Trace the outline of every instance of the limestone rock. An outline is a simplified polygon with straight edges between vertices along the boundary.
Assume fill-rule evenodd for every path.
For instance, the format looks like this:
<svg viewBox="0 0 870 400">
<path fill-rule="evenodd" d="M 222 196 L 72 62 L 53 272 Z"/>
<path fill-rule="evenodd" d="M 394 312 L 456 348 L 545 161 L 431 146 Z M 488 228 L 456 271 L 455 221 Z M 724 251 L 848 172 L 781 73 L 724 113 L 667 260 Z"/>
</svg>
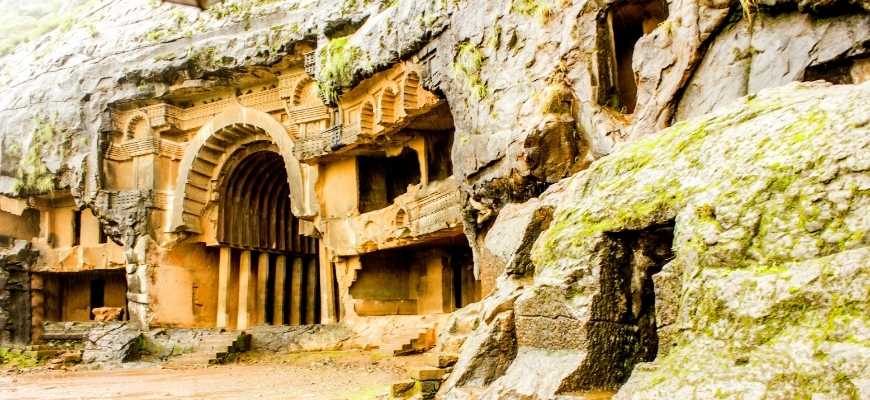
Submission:
<svg viewBox="0 0 870 400">
<path fill-rule="evenodd" d="M 648 365 L 638 366 L 615 399 L 730 398 L 861 398 L 870 396 L 865 383 L 869 377 L 866 366 L 870 364 L 870 328 L 866 288 L 870 286 L 870 248 L 862 247 L 807 261 L 783 264 L 770 270 L 755 268 L 748 270 L 737 269 L 726 271 L 706 270 L 690 281 L 683 313 L 694 316 L 680 318 L 685 332 L 672 352 Z"/>
<path fill-rule="evenodd" d="M 342 325 L 300 325 L 296 326 L 257 326 L 246 331 L 252 335 L 252 348 L 256 350 L 262 350 L 276 352 L 317 351 L 337 350 L 342 348 L 354 335 L 353 331 Z"/>
<path fill-rule="evenodd" d="M 140 331 L 123 322 L 114 322 L 92 327 L 84 341 L 84 349 L 82 355 L 82 362 L 88 364 L 98 363 L 114 364 L 132 360 L 137 357 L 143 343 L 143 337 Z"/>
<path fill-rule="evenodd" d="M 473 391 L 480 398 L 551 398 L 559 394 L 615 389 L 629 379 L 618 398 L 695 398 L 714 398 L 718 393 L 728 398 L 786 398 L 819 395 L 842 397 L 858 392 L 868 376 L 863 368 L 870 351 L 863 339 L 867 334 L 865 282 L 869 223 L 867 218 L 870 135 L 867 102 L 870 98 L 870 85 L 838 86 L 801 84 L 765 91 L 704 117 L 677 124 L 654 137 L 625 146 L 541 197 L 541 203 L 556 205 L 552 223 L 537 240 L 531 255 L 535 266 L 534 284 L 514 287 L 519 296 L 512 309 L 517 350 L 512 360 L 481 358 L 485 345 L 504 335 L 484 323 L 468 337 L 456 368 L 442 391 L 446 398 L 461 398 Z M 497 370 L 493 380 L 464 380 L 463 366 L 471 363 L 480 371 Z M 836 369 L 836 382 L 819 374 Z"/>
</svg>

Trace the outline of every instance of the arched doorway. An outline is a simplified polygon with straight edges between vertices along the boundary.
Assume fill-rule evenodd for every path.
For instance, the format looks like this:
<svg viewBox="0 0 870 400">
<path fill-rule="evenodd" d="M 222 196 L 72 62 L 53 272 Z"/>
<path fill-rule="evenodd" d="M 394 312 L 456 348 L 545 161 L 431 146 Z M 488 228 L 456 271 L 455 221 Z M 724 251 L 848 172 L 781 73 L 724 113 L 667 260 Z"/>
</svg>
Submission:
<svg viewBox="0 0 870 400">
<path fill-rule="evenodd" d="M 305 223 L 296 218 L 292 212 L 290 191 L 285 163 L 276 146 L 267 141 L 247 143 L 230 155 L 224 164 L 218 182 L 218 203 L 217 240 L 220 246 L 218 304 L 217 326 L 245 329 L 249 326 L 265 324 L 314 324 L 320 320 L 318 265 L 318 240 L 303 233 Z"/>
</svg>

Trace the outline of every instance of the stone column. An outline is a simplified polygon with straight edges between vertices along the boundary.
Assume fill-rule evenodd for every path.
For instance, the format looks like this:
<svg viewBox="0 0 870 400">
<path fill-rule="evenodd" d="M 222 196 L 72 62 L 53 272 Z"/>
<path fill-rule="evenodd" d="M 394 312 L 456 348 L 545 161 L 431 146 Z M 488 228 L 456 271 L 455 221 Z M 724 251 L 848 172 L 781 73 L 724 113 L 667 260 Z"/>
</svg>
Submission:
<svg viewBox="0 0 870 400">
<path fill-rule="evenodd" d="M 311 257 L 307 262 L 306 275 L 307 275 L 306 292 L 306 302 L 305 324 L 317 324 L 315 311 L 317 306 L 316 299 L 317 301 L 317 281 L 318 275 L 317 262 L 316 258 Z"/>
<path fill-rule="evenodd" d="M 302 309 L 302 296 L 303 262 L 301 258 L 297 257 L 293 259 L 292 268 L 291 284 L 290 325 L 301 325 Z"/>
<path fill-rule="evenodd" d="M 286 268 L 286 256 L 282 255 L 278 255 L 276 259 L 276 269 L 274 293 L 274 302 L 273 323 L 276 325 L 280 325 L 284 324 L 284 292 Z"/>
<path fill-rule="evenodd" d="M 321 284 L 320 288 L 321 308 L 321 323 L 326 324 L 337 323 L 337 317 L 335 314 L 335 295 L 333 283 L 335 279 L 334 272 L 334 268 L 327 255 L 325 247 L 321 240 L 318 244 L 319 250 L 318 254 L 320 263 L 320 276 Z"/>
<path fill-rule="evenodd" d="M 239 283 L 238 305 L 237 330 L 244 330 L 248 328 L 248 300 L 250 280 L 251 264 L 251 252 L 248 250 L 243 250 L 240 257 L 239 270 Z"/>
<path fill-rule="evenodd" d="M 266 321 L 266 307 L 267 287 L 267 283 L 269 272 L 269 253 L 261 252 L 258 259 L 257 282 L 257 287 L 256 300 L 257 310 L 256 321 L 257 325 L 263 325 Z"/>
<path fill-rule="evenodd" d="M 229 298 L 230 282 L 230 269 L 232 266 L 232 249 L 225 246 L 221 246 L 220 251 L 220 260 L 218 263 L 218 305 L 217 316 L 215 326 L 219 328 L 226 328 L 229 320 L 229 312 L 227 302 Z"/>
<path fill-rule="evenodd" d="M 37 274 L 32 274 L 30 283 L 31 295 L 31 342 L 34 344 L 40 344 L 43 332 L 44 308 L 44 295 L 43 290 L 44 284 L 42 275 Z"/>
<path fill-rule="evenodd" d="M 231 248 L 224 246 L 220 246 L 218 286 L 217 313 L 216 320 L 216 328 L 227 328 L 229 318 L 228 311 L 228 295 L 230 279 L 231 259 Z"/>
</svg>

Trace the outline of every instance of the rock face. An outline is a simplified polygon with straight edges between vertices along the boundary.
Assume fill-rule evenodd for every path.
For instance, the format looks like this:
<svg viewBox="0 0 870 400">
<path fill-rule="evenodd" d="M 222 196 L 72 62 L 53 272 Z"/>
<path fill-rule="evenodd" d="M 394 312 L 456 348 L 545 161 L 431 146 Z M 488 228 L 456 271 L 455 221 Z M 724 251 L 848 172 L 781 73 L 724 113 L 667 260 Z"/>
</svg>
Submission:
<svg viewBox="0 0 870 400">
<path fill-rule="evenodd" d="M 90 329 L 84 341 L 84 350 L 82 354 L 82 362 L 88 364 L 114 364 L 131 360 L 138 356 L 144 342 L 143 334 L 135 327 L 123 322 L 113 322 L 96 326 Z"/>
<path fill-rule="evenodd" d="M 36 252 L 32 251 L 29 243 L 25 241 L 16 241 L 10 249 L 0 249 L 0 345 L 18 344 L 19 345 L 28 343 L 31 336 L 30 310 L 31 302 L 31 288 L 30 269 L 37 256 Z"/>
<path fill-rule="evenodd" d="M 870 131 L 866 101 L 870 99 L 870 86 L 792 85 L 751 96 L 707 116 L 680 123 L 653 137 L 625 146 L 542 196 L 535 206 L 555 206 L 552 224 L 536 241 L 531 257 L 535 266 L 534 283 L 511 290 L 518 296 L 512 308 L 504 307 L 495 320 L 513 319 L 512 329 L 493 330 L 500 322 L 484 324 L 465 342 L 457 368 L 492 351 L 478 343 L 516 341 L 516 356 L 512 361 L 492 360 L 476 368 L 504 370 L 503 375 L 490 383 L 451 377 L 442 393 L 452 396 L 470 392 L 482 393 L 481 398 L 550 398 L 561 393 L 617 389 L 628 378 L 616 398 L 804 398 L 817 394 L 839 399 L 866 396 L 870 352 L 868 314 L 868 210 L 870 203 Z"/>
<path fill-rule="evenodd" d="M 342 349 L 345 343 L 353 337 L 353 331 L 341 325 L 301 325 L 297 326 L 257 326 L 248 331 L 252 337 L 251 343 L 252 349 L 279 352 L 317 351 L 336 350 Z"/>
<path fill-rule="evenodd" d="M 487 299 L 454 317 L 440 346 L 462 355 L 440 393 L 449 398 L 549 398 L 561 393 L 619 389 L 620 398 L 716 397 L 800 397 L 813 393 L 855 398 L 868 395 L 867 354 L 868 86 L 784 86 L 796 80 L 854 84 L 867 80 L 870 9 L 865 1 L 766 0 L 756 1 L 693 0 L 662 2 L 483 0 L 437 1 L 227 0 L 202 14 L 192 8 L 101 0 L 86 3 L 65 26 L 22 45 L 0 59 L 0 193 L 21 197 L 69 187 L 79 206 L 91 208 L 113 240 L 126 246 L 131 316 L 140 325 L 147 325 L 149 261 L 142 250 L 155 242 L 145 235 L 150 193 L 138 193 L 129 208 L 112 208 L 99 170 L 114 105 L 232 88 L 293 54 L 297 46 L 316 48 L 318 88 L 326 99 L 401 60 L 414 58 L 425 66 L 421 84 L 446 100 L 454 120 L 453 171 L 462 191 L 464 228 L 475 254 L 475 272 L 500 279 Z M 106 344 L 96 335 L 92 346 L 125 349 L 135 340 L 133 330 L 123 340 Z M 631 20 L 638 37 L 623 38 L 614 18 Z M 280 332 L 263 336 L 267 344 L 286 336 Z"/>
</svg>

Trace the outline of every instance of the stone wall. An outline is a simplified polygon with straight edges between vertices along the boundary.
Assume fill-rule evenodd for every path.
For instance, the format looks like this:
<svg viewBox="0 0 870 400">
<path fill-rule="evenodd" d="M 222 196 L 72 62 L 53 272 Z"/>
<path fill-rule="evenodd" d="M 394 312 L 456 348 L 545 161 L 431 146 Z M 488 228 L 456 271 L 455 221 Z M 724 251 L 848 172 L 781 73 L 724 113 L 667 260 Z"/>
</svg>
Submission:
<svg viewBox="0 0 870 400">
<path fill-rule="evenodd" d="M 31 338 L 31 276 L 30 272 L 31 264 L 36 260 L 36 254 L 31 250 L 28 242 L 21 240 L 16 240 L 11 248 L 0 249 L 0 345 L 16 344 L 21 345 L 29 343 Z"/>
</svg>

